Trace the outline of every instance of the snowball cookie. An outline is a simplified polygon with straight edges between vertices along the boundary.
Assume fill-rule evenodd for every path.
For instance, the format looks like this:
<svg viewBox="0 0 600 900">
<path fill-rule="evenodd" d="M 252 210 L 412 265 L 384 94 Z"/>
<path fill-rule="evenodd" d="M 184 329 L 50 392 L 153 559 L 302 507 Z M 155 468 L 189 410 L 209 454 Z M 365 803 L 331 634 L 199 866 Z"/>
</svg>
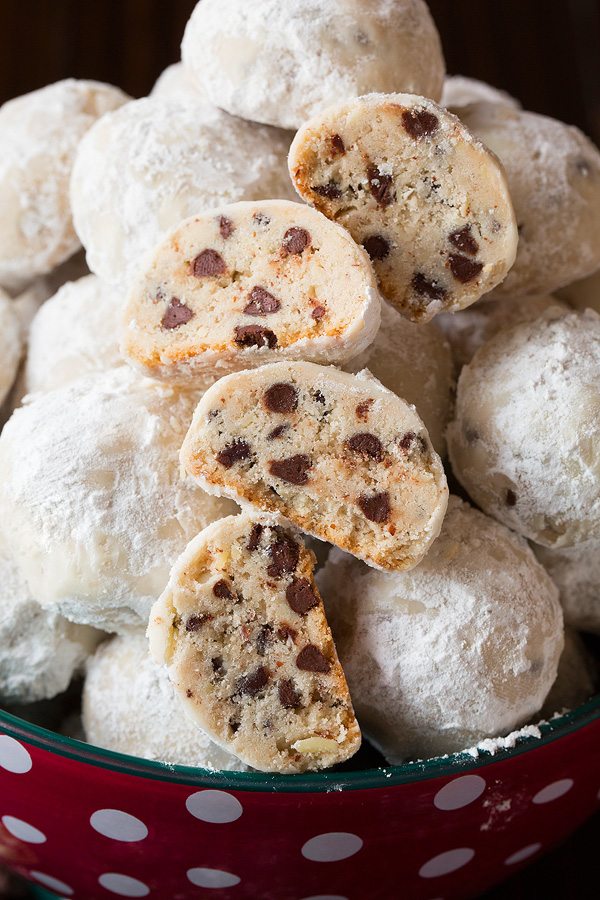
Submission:
<svg viewBox="0 0 600 900">
<path fill-rule="evenodd" d="M 548 547 L 564 547 L 600 537 L 600 316 L 592 311 L 557 316 L 551 310 L 536 320 L 501 331 L 481 348 L 468 366 L 463 369 L 458 382 L 455 420 L 449 425 L 447 433 L 450 458 L 455 475 L 472 498 L 483 510 L 531 540 Z"/>
<path fill-rule="evenodd" d="M 332 543 L 383 569 L 405 569 L 416 565 L 438 535 L 447 504 L 448 491 L 442 464 L 416 411 L 366 372 L 355 375 L 305 362 L 279 362 L 220 378 L 202 397 L 180 453 L 183 467 L 207 490 L 232 497 L 265 512 L 281 516 L 309 534 Z"/>
<path fill-rule="evenodd" d="M 213 522 L 192 541 L 175 564 L 166 589 L 151 611 L 148 632 L 151 654 L 158 664 L 166 665 L 180 703 L 190 717 L 218 744 L 260 771 L 287 773 L 315 771 L 347 761 L 360 747 L 361 735 L 314 578 L 315 555 L 304 546 L 297 534 L 249 513 Z"/>
<path fill-rule="evenodd" d="M 335 550 L 318 579 L 357 714 L 365 732 L 391 763 L 459 751 L 485 738 L 510 732 L 539 710 L 554 681 L 563 644 L 562 615 L 555 586 L 523 540 L 456 497 L 451 497 L 441 534 L 420 565 L 409 572 L 389 574 L 378 572 Z"/>
<path fill-rule="evenodd" d="M 536 556 L 547 570 L 558 588 L 566 622 L 575 629 L 600 635 L 600 541 L 588 541 L 572 547 L 557 549 L 549 549 L 538 546 L 533 547 Z"/>
<path fill-rule="evenodd" d="M 158 99 L 195 104 L 196 114 L 205 117 L 219 117 L 220 111 L 209 100 L 201 85 L 193 80 L 189 72 L 183 64 L 179 62 L 171 65 L 164 70 L 155 83 L 149 96 Z"/>
<path fill-rule="evenodd" d="M 235 510 L 235 505 L 206 495 L 180 474 L 178 453 L 199 395 L 186 395 L 142 379 L 126 367 L 88 376 L 58 390 L 37 396 L 14 413 L 0 435 L 0 527 L 35 597 L 44 605 L 79 623 L 92 624 L 107 631 L 120 631 L 128 625 L 145 623 L 152 604 L 164 588 L 172 564 L 191 538 L 208 523 Z"/>
<path fill-rule="evenodd" d="M 80 246 L 72 224 L 68 193 L 70 176 L 76 149 L 82 137 L 97 118 L 123 104 L 129 98 L 117 88 L 96 82 L 67 79 L 9 101 L 0 108 L 0 194 L 2 198 L 2 213 L 0 217 L 0 284 L 17 291 L 39 275 L 47 273 L 73 253 Z"/>
<path fill-rule="evenodd" d="M 133 283 L 124 314 L 122 352 L 143 374 L 200 388 L 207 387 L 224 374 L 284 358 L 341 363 L 357 355 L 371 343 L 379 328 L 381 303 L 372 267 L 366 253 L 356 245 L 346 230 L 309 207 L 287 201 L 269 200 L 231 204 L 199 214 L 181 223 L 160 243 Z"/>
<path fill-rule="evenodd" d="M 0 406 L 8 394 L 15 380 L 21 357 L 23 343 L 19 318 L 10 297 L 0 288 Z"/>
<path fill-rule="evenodd" d="M 293 4 L 272 0 L 202 0 L 196 6 L 188 23 L 182 43 L 182 58 L 197 83 L 203 87 L 213 104 L 246 119 L 292 129 L 327 105 L 374 91 L 402 91 L 418 93 L 438 100 L 441 94 L 445 68 L 439 36 L 426 4 L 419 0 L 304 0 Z"/>
<path fill-rule="evenodd" d="M 31 324 L 37 313 L 43 304 L 53 293 L 46 278 L 38 278 L 24 291 L 15 297 L 13 301 L 13 308 L 19 320 L 22 340 L 24 345 L 28 342 Z"/>
<path fill-rule="evenodd" d="M 382 307 L 381 327 L 375 340 L 368 349 L 344 368 L 356 372 L 366 367 L 386 387 L 398 396 L 415 406 L 427 429 L 436 452 L 443 457 L 446 451 L 445 430 L 451 413 L 454 385 L 452 352 L 449 345 L 435 323 L 416 325 L 409 322 L 388 304 L 384 303 Z"/>
<path fill-rule="evenodd" d="M 52 697 L 64 691 L 87 657 L 97 644 L 100 634 L 89 627 L 72 624 L 52 610 L 43 609 L 32 597 L 24 580 L 7 550 L 0 546 L 0 578 L 2 585 L 2 602 L 0 606 L 0 703 L 28 703 Z"/>
<path fill-rule="evenodd" d="M 269 197 L 293 199 L 293 192 L 286 169 L 286 154 L 292 137 L 284 132 L 238 119 L 221 112 L 209 121 L 198 115 L 195 107 L 187 103 L 143 97 L 99 121 L 80 144 L 71 178 L 71 202 L 76 230 L 86 250 L 89 269 L 112 285 L 130 281 L 145 254 L 151 251 L 168 230 L 184 219 L 204 209 L 231 202 Z"/>
<path fill-rule="evenodd" d="M 436 318 L 436 323 L 449 341 L 456 363 L 459 368 L 469 363 L 478 349 L 501 330 L 525 322 L 533 321 L 548 310 L 553 310 L 559 313 L 569 312 L 568 306 L 553 296 L 547 294 L 516 297 L 501 296 L 496 302 L 478 302 L 467 309 L 454 313 L 442 314 Z"/>
<path fill-rule="evenodd" d="M 172 686 L 165 669 L 158 666 L 149 655 L 148 643 L 143 630 L 136 629 L 125 635 L 115 637 L 102 645 L 88 661 L 82 700 L 82 716 L 86 740 L 90 743 L 109 750 L 172 764 L 195 766 L 216 770 L 247 770 L 247 766 L 209 739 L 207 735 L 186 716 Z"/>
<path fill-rule="evenodd" d="M 123 294 L 117 289 L 106 284 L 94 275 L 88 275 L 78 281 L 68 282 L 39 310 L 32 323 L 29 336 L 29 348 L 25 368 L 25 393 L 46 392 L 63 386 L 90 372 L 106 370 L 124 364 L 118 345 L 119 324 L 124 304 Z"/>
<path fill-rule="evenodd" d="M 572 306 L 581 310 L 588 308 L 593 309 L 600 314 L 600 270 L 588 277 L 573 283 L 563 288 L 558 292 L 560 297 Z"/>
<path fill-rule="evenodd" d="M 301 197 L 350 231 L 355 240 L 363 245 L 373 261 L 383 295 L 409 319 L 425 322 L 441 311 L 465 308 L 500 283 L 505 277 L 516 256 L 517 228 L 504 172 L 498 160 L 451 113 L 422 97 L 405 94 L 373 94 L 332 106 L 302 126 L 293 141 L 289 155 L 290 174 Z"/>
<path fill-rule="evenodd" d="M 519 101 L 506 92 L 479 80 L 459 75 L 445 77 L 443 88 L 440 105 L 455 108 L 466 106 L 477 101 L 485 101 L 517 109 L 521 107 Z"/>
<path fill-rule="evenodd" d="M 576 128 L 547 117 L 497 104 L 481 102 L 457 109 L 460 118 L 501 160 L 505 168 L 519 228 L 519 243 L 516 261 L 500 289 L 508 295 L 548 293 L 600 269 L 600 153 L 593 143 Z"/>
<path fill-rule="evenodd" d="M 555 714 L 567 710 L 571 710 L 583 703 L 593 695 L 596 687 L 598 674 L 596 662 L 589 653 L 577 632 L 567 626 L 564 633 L 564 648 L 559 661 L 557 677 L 540 711 L 540 716 L 550 718 Z"/>
</svg>

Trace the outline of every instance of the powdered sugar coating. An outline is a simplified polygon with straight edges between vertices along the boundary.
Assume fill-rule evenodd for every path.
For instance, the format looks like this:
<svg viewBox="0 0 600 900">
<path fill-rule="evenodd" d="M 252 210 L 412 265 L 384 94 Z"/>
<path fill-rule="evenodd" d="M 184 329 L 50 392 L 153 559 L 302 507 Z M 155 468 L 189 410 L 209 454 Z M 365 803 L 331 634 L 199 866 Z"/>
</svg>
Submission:
<svg viewBox="0 0 600 900">
<path fill-rule="evenodd" d="M 447 431 L 449 453 L 455 475 L 481 508 L 521 534 L 547 547 L 564 547 L 600 537 L 600 316 L 589 310 L 583 313 L 569 313 L 561 316 L 549 311 L 540 318 L 500 332 L 477 352 L 471 363 L 462 370 L 457 389 L 456 416 Z"/>
<path fill-rule="evenodd" d="M 408 321 L 387 303 L 383 303 L 381 313 L 381 327 L 373 343 L 364 353 L 345 366 L 346 370 L 356 372 L 366 367 L 384 386 L 416 408 L 426 427 L 434 447 L 440 457 L 446 453 L 445 429 L 451 415 L 454 384 L 453 363 L 450 347 L 435 322 L 417 325 Z"/>
<path fill-rule="evenodd" d="M 577 128 L 544 116 L 491 103 L 480 102 L 456 110 L 462 121 L 499 157 L 505 168 L 519 228 L 519 242 L 516 261 L 498 291 L 509 295 L 547 293 L 588 275 L 600 268 L 600 150 Z"/>
<path fill-rule="evenodd" d="M 84 134 L 98 117 L 126 102 L 127 96 L 117 88 L 97 82 L 67 79 L 7 102 L 0 110 L 0 191 L 2 195 L 2 214 L 0 218 L 0 284 L 17 291 L 39 275 L 47 273 L 73 253 L 80 244 L 72 225 L 68 192 L 70 175 L 77 146 Z"/>
<path fill-rule="evenodd" d="M 0 698 L 7 703 L 29 703 L 53 697 L 67 688 L 73 676 L 80 668 L 97 643 L 99 635 L 92 629 L 69 622 L 54 611 L 44 609 L 32 598 L 27 586 L 16 565 L 5 549 L 0 547 L 0 580 L 2 584 L 2 603 L 0 607 Z"/>
<path fill-rule="evenodd" d="M 301 0 L 293 4 L 270 0 L 202 0 L 195 8 L 187 25 L 182 45 L 182 59 L 196 81 L 203 86 L 212 103 L 235 115 L 285 128 L 297 128 L 308 118 L 329 104 L 373 91 L 407 91 L 438 99 L 441 93 L 445 67 L 438 32 L 425 3 L 420 0 L 327 0 Z"/>
<path fill-rule="evenodd" d="M 220 112 L 209 100 L 205 91 L 199 83 L 194 81 L 182 62 L 178 62 L 167 67 L 161 74 L 155 83 L 150 93 L 150 97 L 171 101 L 189 103 L 194 104 L 197 115 L 209 118 L 218 117 Z"/>
<path fill-rule="evenodd" d="M 117 289 L 107 285 L 94 275 L 88 275 L 78 281 L 66 283 L 39 311 L 32 322 L 29 337 L 29 349 L 25 367 L 24 389 L 26 393 L 50 391 L 63 386 L 90 372 L 107 370 L 123 364 L 118 345 L 118 320 L 124 304 L 123 294 Z"/>
<path fill-rule="evenodd" d="M 150 657 L 144 631 L 135 630 L 126 635 L 116 637 L 101 646 L 88 663 L 83 695 L 82 717 L 87 741 L 99 747 L 148 759 L 181 765 L 198 766 L 214 770 L 248 770 L 246 765 L 210 740 L 208 736 L 186 716 L 176 696 L 165 669 L 158 666 Z"/>
<path fill-rule="evenodd" d="M 440 104 L 443 106 L 455 108 L 463 107 L 475 102 L 484 101 L 493 103 L 512 108 L 519 109 L 521 105 L 518 100 L 506 92 L 480 80 L 459 75 L 445 77 Z"/>
<path fill-rule="evenodd" d="M 232 117 L 218 110 L 209 120 L 199 116 L 193 104 L 144 97 L 105 117 L 92 128 L 79 147 L 71 181 L 71 199 L 75 227 L 87 252 L 87 260 L 91 270 L 110 284 L 126 284 L 166 232 L 182 220 L 204 209 L 231 202 L 271 197 L 292 199 L 293 191 L 287 175 L 285 157 L 291 138 L 286 133 Z"/>
<path fill-rule="evenodd" d="M 600 634 L 600 541 L 587 541 L 576 546 L 560 549 L 549 549 L 534 545 L 533 549 L 537 557 L 547 570 L 558 588 L 566 622 L 578 630 Z"/>
<path fill-rule="evenodd" d="M 0 436 L 0 508 L 2 512 L 0 528 L 34 595 L 43 604 L 78 622 L 113 631 L 146 621 L 150 607 L 167 582 L 170 566 L 192 536 L 210 522 L 235 510 L 232 503 L 207 496 L 179 473 L 178 452 L 199 396 L 154 385 L 125 367 L 87 376 L 61 389 L 36 396 L 14 414 Z"/>
<path fill-rule="evenodd" d="M 457 498 L 451 497 L 441 534 L 422 562 L 409 572 L 387 574 L 371 569 L 334 549 L 318 580 L 357 713 L 365 732 L 391 763 L 457 751 L 488 737 L 506 733 L 529 719 L 541 706 L 554 680 L 563 643 L 562 615 L 556 588 L 523 540 Z"/>
<path fill-rule="evenodd" d="M 14 382 L 22 352 L 23 343 L 19 319 L 13 303 L 9 296 L 0 287 L 0 405 L 3 403 Z"/>
<path fill-rule="evenodd" d="M 596 689 L 598 678 L 598 667 L 595 660 L 588 651 L 580 636 L 572 628 L 566 627 L 564 634 L 564 648 L 559 661 L 557 676 L 540 712 L 540 716 L 544 718 L 551 718 L 554 714 L 573 709 L 590 698 Z"/>
</svg>

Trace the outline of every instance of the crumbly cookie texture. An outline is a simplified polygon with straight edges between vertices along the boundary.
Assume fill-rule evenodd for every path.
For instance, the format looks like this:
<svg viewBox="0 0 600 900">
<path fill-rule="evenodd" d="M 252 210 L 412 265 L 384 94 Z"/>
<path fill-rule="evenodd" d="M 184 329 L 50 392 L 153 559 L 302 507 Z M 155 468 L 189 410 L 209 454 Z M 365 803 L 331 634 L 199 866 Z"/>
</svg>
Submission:
<svg viewBox="0 0 600 900">
<path fill-rule="evenodd" d="M 450 346 L 435 322 L 417 325 L 408 321 L 388 303 L 382 303 L 381 326 L 374 341 L 364 352 L 344 366 L 347 371 L 358 372 L 365 367 L 388 389 L 414 406 L 425 424 L 436 452 L 443 457 L 446 452 L 445 430 L 451 416 L 455 383 L 452 353 Z"/>
<path fill-rule="evenodd" d="M 24 376 L 24 389 L 26 393 L 43 392 L 62 387 L 91 372 L 107 370 L 125 364 L 119 351 L 118 330 L 124 304 L 123 294 L 91 274 L 79 280 L 64 284 L 55 295 L 43 305 L 33 320 L 29 333 L 29 345 Z"/>
<path fill-rule="evenodd" d="M 196 7 L 188 23 L 182 44 L 182 60 L 197 84 L 206 92 L 213 104 L 243 118 L 295 130 L 308 118 L 328 104 L 358 96 L 370 91 L 408 91 L 439 99 L 441 92 L 445 68 L 439 36 L 426 4 L 421 0 L 311 0 L 283 3 L 278 0 L 202 0 Z"/>
<path fill-rule="evenodd" d="M 358 376 L 304 362 L 283 362 L 228 376 L 211 387 L 200 401 L 181 451 L 182 466 L 206 489 L 235 498 L 267 512 L 279 514 L 304 531 L 359 556 L 373 566 L 395 570 L 416 566 L 437 536 L 447 504 L 447 487 L 443 466 L 415 409 L 386 389 L 367 372 Z"/>
<path fill-rule="evenodd" d="M 540 717 L 549 719 L 557 713 L 574 709 L 587 700 L 593 695 L 598 685 L 600 673 L 595 659 L 588 651 L 580 636 L 572 628 L 566 627 L 564 635 L 564 648 L 559 661 L 556 679 L 540 711 Z"/>
<path fill-rule="evenodd" d="M 172 564 L 191 538 L 209 522 L 235 511 L 233 503 L 204 494 L 190 479 L 181 477 L 178 453 L 200 395 L 178 391 L 138 377 L 127 365 L 107 372 L 88 375 L 55 391 L 39 394 L 15 412 L 0 434 L 0 532 L 28 583 L 33 596 L 47 608 L 55 610 L 71 620 L 113 632 L 146 623 L 149 610 L 165 584 Z"/>
<path fill-rule="evenodd" d="M 361 724 L 366 734 L 392 763 L 455 752 L 477 743 L 483 738 L 506 734 L 527 721 L 539 710 L 554 681 L 563 644 L 563 623 L 557 590 L 524 541 L 508 529 L 452 496 L 441 534 L 421 564 L 409 572 L 379 573 L 335 549 L 318 577 L 336 643 Z"/>
<path fill-rule="evenodd" d="M 503 281 L 515 258 L 518 232 L 504 172 L 498 160 L 455 116 L 423 97 L 406 94 L 372 94 L 329 108 L 300 128 L 291 146 L 288 160 L 291 176 L 300 195 L 313 206 L 348 229 L 357 242 L 363 245 L 373 261 L 383 295 L 412 321 L 427 321 L 441 311 L 464 308 Z"/>
<path fill-rule="evenodd" d="M 129 360 L 146 375 L 205 388 L 227 373 L 260 365 L 283 357 L 341 364 L 369 346 L 379 329 L 381 301 L 370 261 L 345 230 L 307 206 L 286 201 L 269 200 L 232 204 L 186 219 L 160 244 L 131 288 L 124 315 L 122 350 Z"/>
<path fill-rule="evenodd" d="M 117 88 L 99 82 L 67 79 L 9 101 L 0 108 L 0 193 L 2 197 L 2 210 L 0 216 L 0 284 L 13 290 L 21 290 L 38 276 L 49 272 L 76 251 L 79 245 L 73 226 L 69 201 L 69 180 L 77 147 L 84 134 L 99 117 L 125 103 L 129 98 Z"/>
<path fill-rule="evenodd" d="M 511 108 L 518 109 L 522 106 L 518 100 L 506 92 L 479 80 L 459 75 L 445 77 L 440 105 L 454 109 L 466 106 L 474 102 L 483 101 L 494 103 Z"/>
<path fill-rule="evenodd" d="M 79 146 L 72 174 L 70 192 L 75 228 L 85 248 L 90 269 L 109 283 L 127 287 L 146 257 L 170 229 L 189 216 L 225 203 L 269 197 L 293 198 L 294 194 L 287 171 L 286 156 L 291 140 L 291 134 L 230 116 L 221 110 L 209 117 L 199 115 L 193 103 L 150 97 L 129 103 L 116 113 L 107 115 L 91 129 Z"/>
<path fill-rule="evenodd" d="M 600 635 L 600 540 L 583 542 L 575 546 L 558 549 L 550 549 L 535 545 L 532 548 L 538 559 L 546 568 L 559 590 L 566 622 L 575 629 Z"/>
<path fill-rule="evenodd" d="M 166 590 L 151 611 L 148 633 L 152 655 L 158 663 L 165 664 L 184 709 L 212 739 L 251 766 L 264 771 L 291 773 L 326 768 L 350 758 L 360 747 L 360 731 L 313 576 L 315 558 L 294 533 L 255 516 L 242 514 L 213 523 L 194 539 L 174 566 Z"/>
<path fill-rule="evenodd" d="M 600 152 L 580 130 L 548 117 L 492 103 L 479 102 L 456 110 L 460 118 L 500 159 L 505 169 L 519 229 L 519 243 L 516 261 L 500 289 L 508 295 L 548 293 L 591 274 L 600 268 Z"/>
<path fill-rule="evenodd" d="M 23 348 L 23 341 L 19 318 L 13 302 L 9 296 L 0 287 L 0 406 L 4 402 L 15 380 Z"/>
<path fill-rule="evenodd" d="M 480 508 L 531 540 L 548 547 L 568 547 L 600 536 L 600 316 L 594 312 L 558 314 L 551 310 L 534 321 L 503 330 L 481 347 L 468 366 L 464 367 L 458 381 L 455 419 L 447 430 L 449 454 L 454 474 Z"/>
<path fill-rule="evenodd" d="M 183 711 L 164 667 L 160 666 L 151 658 L 144 630 L 134 629 L 128 633 L 105 642 L 88 661 L 82 699 L 82 719 L 86 739 L 89 743 L 114 751 L 170 764 L 194 766 L 220 771 L 245 770 L 249 767 L 212 741 Z"/>
</svg>

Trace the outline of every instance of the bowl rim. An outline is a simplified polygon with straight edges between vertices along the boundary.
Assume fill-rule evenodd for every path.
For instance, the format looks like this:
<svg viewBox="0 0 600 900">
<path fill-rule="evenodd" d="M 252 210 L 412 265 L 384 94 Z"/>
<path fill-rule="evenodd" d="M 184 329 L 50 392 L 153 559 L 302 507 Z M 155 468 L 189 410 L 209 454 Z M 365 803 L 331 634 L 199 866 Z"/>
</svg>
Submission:
<svg viewBox="0 0 600 900">
<path fill-rule="evenodd" d="M 591 724 L 600 717 L 600 693 L 571 711 L 537 723 L 541 737 L 525 734 L 517 737 L 513 746 L 495 750 L 478 749 L 476 756 L 465 750 L 447 755 L 395 765 L 386 765 L 362 770 L 334 771 L 288 775 L 247 771 L 214 770 L 150 760 L 101 748 L 49 730 L 0 709 L 0 727 L 5 734 L 57 755 L 111 771 L 161 781 L 229 790 L 277 793 L 316 793 L 347 790 L 377 789 L 463 773 L 537 749 Z"/>
</svg>

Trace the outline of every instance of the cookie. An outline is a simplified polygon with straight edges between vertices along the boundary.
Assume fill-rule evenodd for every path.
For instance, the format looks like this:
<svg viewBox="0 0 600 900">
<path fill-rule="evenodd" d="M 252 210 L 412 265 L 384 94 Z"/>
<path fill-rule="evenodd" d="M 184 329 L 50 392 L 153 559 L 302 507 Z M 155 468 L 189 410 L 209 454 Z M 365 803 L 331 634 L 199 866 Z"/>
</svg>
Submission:
<svg viewBox="0 0 600 900">
<path fill-rule="evenodd" d="M 453 115 L 425 98 L 406 94 L 373 94 L 331 107 L 300 128 L 289 151 L 289 169 L 297 190 L 306 201 L 348 229 L 356 241 L 363 245 L 373 262 L 383 295 L 410 320 L 423 322 L 442 311 L 464 308 L 501 283 L 516 257 L 517 229 L 504 171 L 495 156 Z"/>
<path fill-rule="evenodd" d="M 600 541 L 594 540 L 584 542 L 572 547 L 553 549 L 532 545 L 536 556 L 549 573 L 559 590 L 566 623 L 577 630 L 600 635 Z"/>
<path fill-rule="evenodd" d="M 370 565 L 395 570 L 416 566 L 439 532 L 447 501 L 447 487 L 443 469 L 423 424 L 414 409 L 367 374 L 354 375 L 304 362 L 282 362 L 227 376 L 211 387 L 201 399 L 181 451 L 182 465 L 205 489 L 244 501 L 267 512 L 281 515 L 305 532 L 332 543 L 366 560 Z"/>
<path fill-rule="evenodd" d="M 133 625 L 145 625 L 152 604 L 165 586 L 170 567 L 191 538 L 209 522 L 235 511 L 235 504 L 205 494 L 180 473 L 178 453 L 200 395 L 176 391 L 137 376 L 127 365 L 102 373 L 93 373 L 54 391 L 38 395 L 14 413 L 0 434 L 0 534 L 23 573 L 33 596 L 44 606 L 76 622 L 118 633 Z"/>
<path fill-rule="evenodd" d="M 525 723 L 539 710 L 554 681 L 563 645 L 563 625 L 557 590 L 524 541 L 509 530 L 452 495 L 440 536 L 420 565 L 408 573 L 379 573 L 335 549 L 318 579 L 340 657 L 363 730 L 391 764 L 461 751 L 485 738 L 506 734 Z"/>
<path fill-rule="evenodd" d="M 20 362 L 23 346 L 23 342 L 19 319 L 13 302 L 7 294 L 0 288 L 0 406 L 4 402 L 14 382 Z"/>
<path fill-rule="evenodd" d="M 212 524 L 190 543 L 172 570 L 168 586 L 151 611 L 148 633 L 151 651 L 155 661 L 166 666 L 179 698 L 189 716 L 217 743 L 253 767 L 263 771 L 289 773 L 326 768 L 350 758 L 360 747 L 360 732 L 320 598 L 313 579 L 314 555 L 304 547 L 296 533 L 250 515 L 239 515 Z"/>
<path fill-rule="evenodd" d="M 597 662 L 587 649 L 585 644 L 579 635 L 572 628 L 566 627 L 564 634 L 564 648 L 559 661 L 557 677 L 540 711 L 540 717 L 550 720 L 555 714 L 574 709 L 592 697 L 598 685 L 599 673 Z"/>
<path fill-rule="evenodd" d="M 600 269 L 600 152 L 580 130 L 548 117 L 492 103 L 481 102 L 456 110 L 461 119 L 500 159 L 505 169 L 519 229 L 519 244 L 515 263 L 500 289 L 508 295 L 550 293 Z"/>
<path fill-rule="evenodd" d="M 158 666 L 150 656 L 145 632 L 136 629 L 105 642 L 87 662 L 82 699 L 82 720 L 86 740 L 97 747 L 165 763 L 198 767 L 219 771 L 246 770 L 247 766 L 215 743 L 185 715 L 164 667 Z"/>
<path fill-rule="evenodd" d="M 294 130 L 324 106 L 372 91 L 402 91 L 418 93 L 436 99 L 440 98 L 445 68 L 439 36 L 426 4 L 421 0 L 326 0 L 298 0 L 294 4 L 276 0 L 203 0 L 197 4 L 187 25 L 182 45 L 182 59 L 194 80 L 206 93 L 214 105 L 243 118 Z"/>
<path fill-rule="evenodd" d="M 123 354 L 147 376 L 206 388 L 223 374 L 283 358 L 341 363 L 358 354 L 374 339 L 380 324 L 380 300 L 370 260 L 343 229 L 302 204 L 271 200 L 233 204 L 192 217 L 176 227 L 158 247 L 132 286 L 124 314 Z"/>
<path fill-rule="evenodd" d="M 208 99 L 206 93 L 198 83 L 193 80 L 189 72 L 182 63 L 178 62 L 167 67 L 161 74 L 155 83 L 149 96 L 153 98 L 193 104 L 197 114 L 204 118 L 219 118 L 220 112 Z"/>
<path fill-rule="evenodd" d="M 117 88 L 99 82 L 67 79 L 9 101 L 0 108 L 0 194 L 2 198 L 2 210 L 0 216 L 0 285 L 15 291 L 21 290 L 38 276 L 49 272 L 75 252 L 80 245 L 73 227 L 69 202 L 69 180 L 77 147 L 84 134 L 96 120 L 106 112 L 124 104 L 129 98 Z"/>
<path fill-rule="evenodd" d="M 479 80 L 459 75 L 445 77 L 440 105 L 454 109 L 466 106 L 473 102 L 484 101 L 494 103 L 512 108 L 519 109 L 521 105 L 518 100 L 506 92 Z"/>
<path fill-rule="evenodd" d="M 577 309 L 582 310 L 589 308 L 594 310 L 600 314 L 600 270 L 585 278 L 574 282 L 561 289 L 557 292 L 559 297 L 566 302 Z"/>
<path fill-rule="evenodd" d="M 464 367 L 458 380 L 455 418 L 447 430 L 449 454 L 455 476 L 482 510 L 542 546 L 560 548 L 600 538 L 600 316 L 593 312 L 559 314 L 550 310 L 534 321 L 505 329 L 481 347 L 468 366 Z"/>
<path fill-rule="evenodd" d="M 111 284 L 127 286 L 146 256 L 170 229 L 187 217 L 220 204 L 269 197 L 293 198 L 293 194 L 286 168 L 286 155 L 292 138 L 289 134 L 218 112 L 209 120 L 198 114 L 194 104 L 152 97 L 134 101 L 115 113 L 103 117 L 81 142 L 74 165 L 70 193 L 75 228 L 86 250 L 88 264 L 92 272 Z"/>
</svg>

